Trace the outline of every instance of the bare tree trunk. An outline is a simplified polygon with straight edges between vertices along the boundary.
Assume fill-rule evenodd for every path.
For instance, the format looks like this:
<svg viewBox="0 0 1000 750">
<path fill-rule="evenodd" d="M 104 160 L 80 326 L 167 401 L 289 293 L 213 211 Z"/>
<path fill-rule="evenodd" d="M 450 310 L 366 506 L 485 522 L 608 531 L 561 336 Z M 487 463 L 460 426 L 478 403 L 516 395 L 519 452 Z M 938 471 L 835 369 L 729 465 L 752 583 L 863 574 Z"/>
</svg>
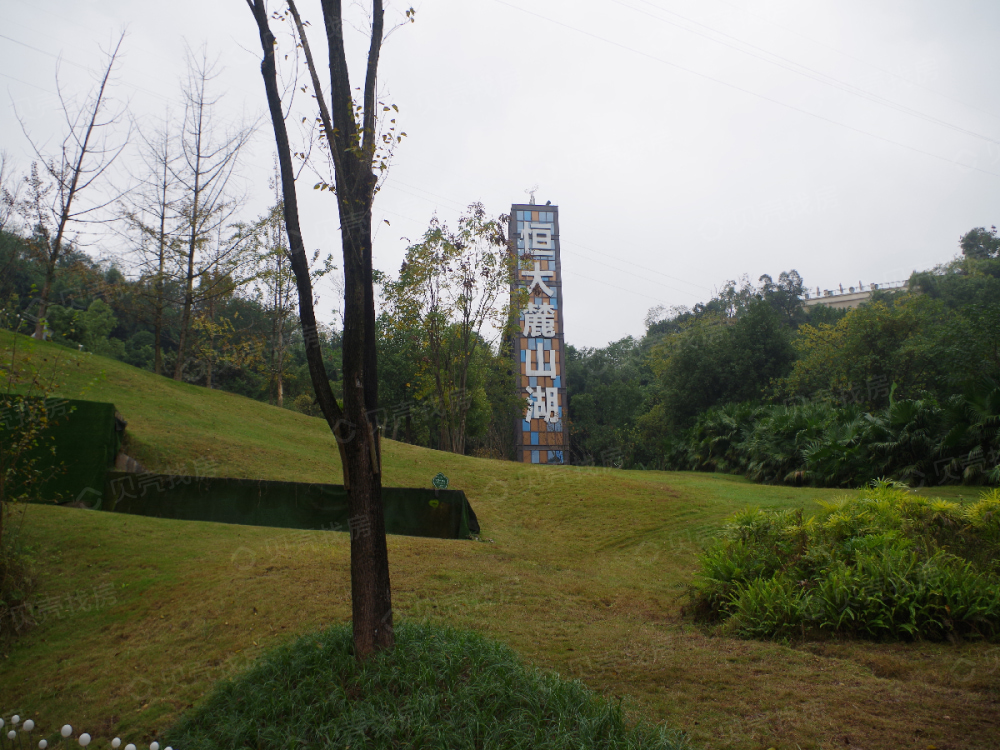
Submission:
<svg viewBox="0 0 1000 750">
<path fill-rule="evenodd" d="M 380 448 L 374 423 L 377 400 L 377 370 L 375 348 L 374 294 L 372 287 L 371 208 L 376 179 L 371 170 L 371 156 L 374 152 L 375 78 L 382 37 L 383 12 L 380 0 L 373 1 L 372 33 L 364 92 L 363 125 L 360 150 L 356 147 L 357 131 L 343 40 L 343 21 L 340 0 L 325 0 L 322 4 L 328 45 L 331 80 L 331 107 L 327 108 L 305 34 L 293 1 L 289 3 L 307 59 L 335 171 L 344 258 L 345 298 L 343 351 L 344 411 L 340 410 L 330 388 L 318 340 L 307 260 L 299 224 L 291 155 L 278 87 L 274 56 L 275 40 L 270 30 L 264 0 L 247 0 L 258 26 L 263 56 L 261 67 L 278 152 L 286 225 L 299 294 L 300 317 L 307 343 L 306 352 L 317 400 L 338 441 L 351 504 L 351 576 L 353 637 L 356 658 L 363 659 L 378 650 L 394 646 L 388 558 L 381 493 Z"/>
<path fill-rule="evenodd" d="M 185 275 L 185 289 L 178 345 L 177 358 L 174 371 L 173 380 L 181 381 L 185 362 L 184 360 L 187 336 L 190 325 L 190 320 L 193 303 L 194 259 L 196 244 L 193 236 L 189 242 Z"/>
<path fill-rule="evenodd" d="M 45 275 L 42 289 L 39 296 L 39 303 L 36 326 L 32 337 L 40 340 L 45 338 L 48 301 L 50 296 L 54 279 L 56 263 L 61 254 L 61 237 L 57 234 L 57 238 L 50 248 L 49 257 L 45 267 Z"/>
<path fill-rule="evenodd" d="M 157 269 L 154 295 L 154 374 L 162 375 L 163 366 L 162 349 L 163 312 L 165 307 L 164 292 L 164 277 L 168 244 L 166 223 L 167 217 L 167 195 L 169 188 L 169 154 L 165 153 L 163 161 L 163 171 L 160 186 L 160 219 L 157 248 Z M 164 138 L 168 137 L 165 132 Z"/>
<path fill-rule="evenodd" d="M 206 373 L 206 387 L 212 390 L 213 361 L 214 357 L 214 340 L 215 338 L 212 327 L 214 324 L 214 299 L 210 299 L 208 310 L 209 332 L 209 344 L 207 356 Z"/>
<path fill-rule="evenodd" d="M 158 128 L 149 137 L 139 128 L 141 143 L 140 155 L 144 168 L 137 185 L 128 191 L 127 206 L 123 207 L 122 215 L 131 231 L 137 233 L 136 248 L 143 284 L 139 289 L 151 303 L 154 341 L 154 355 L 153 372 L 158 375 L 163 375 L 163 352 L 164 314 L 167 307 L 166 290 L 166 279 L 170 271 L 170 256 L 175 228 L 173 224 L 176 219 L 176 201 L 174 197 L 177 182 L 172 178 L 171 165 L 174 161 L 172 123 L 168 112 L 165 116 L 162 129 Z"/>
<path fill-rule="evenodd" d="M 185 207 L 186 240 L 184 284 L 185 288 L 174 380 L 182 380 L 195 297 L 194 279 L 201 277 L 203 269 L 199 269 L 197 261 L 201 247 L 214 235 L 218 235 L 234 214 L 237 202 L 228 196 L 229 180 L 235 169 L 241 151 L 251 135 L 251 129 L 241 126 L 227 132 L 221 140 L 215 137 L 211 113 L 219 98 L 209 98 L 208 83 L 215 75 L 214 65 L 208 61 L 207 53 L 203 52 L 201 60 L 188 59 L 188 81 L 184 90 L 186 105 L 181 150 L 185 162 L 182 171 L 174 175 L 183 186 L 188 196 Z M 213 294 L 214 285 L 203 289 L 203 297 Z M 224 254 L 220 241 L 219 255 L 212 261 L 217 264 Z"/>
<path fill-rule="evenodd" d="M 163 276 L 164 270 L 163 255 L 164 251 L 161 246 L 157 276 L 154 293 L 154 374 L 162 375 L 163 366 L 162 349 L 162 340 L 164 299 Z"/>
<path fill-rule="evenodd" d="M 277 355 L 278 359 L 276 376 L 277 380 L 276 388 L 277 394 L 277 407 L 283 408 L 283 376 L 284 354 L 284 343 L 283 336 L 282 325 L 279 325 L 277 333 L 277 342 L 278 340 Z"/>
</svg>

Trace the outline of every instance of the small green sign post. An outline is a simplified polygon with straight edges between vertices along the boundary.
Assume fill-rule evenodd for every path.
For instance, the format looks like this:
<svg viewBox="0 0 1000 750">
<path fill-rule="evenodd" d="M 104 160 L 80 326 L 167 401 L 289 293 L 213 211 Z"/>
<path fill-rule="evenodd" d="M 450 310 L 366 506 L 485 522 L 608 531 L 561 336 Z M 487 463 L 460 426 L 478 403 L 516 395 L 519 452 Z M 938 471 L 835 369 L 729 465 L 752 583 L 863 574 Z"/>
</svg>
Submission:
<svg viewBox="0 0 1000 750">
<path fill-rule="evenodd" d="M 435 498 L 437 498 L 439 490 L 447 489 L 449 481 L 447 477 L 443 473 L 439 472 L 431 481 L 435 489 Z M 430 506 L 436 508 L 440 502 L 437 499 L 429 501 Z"/>
</svg>

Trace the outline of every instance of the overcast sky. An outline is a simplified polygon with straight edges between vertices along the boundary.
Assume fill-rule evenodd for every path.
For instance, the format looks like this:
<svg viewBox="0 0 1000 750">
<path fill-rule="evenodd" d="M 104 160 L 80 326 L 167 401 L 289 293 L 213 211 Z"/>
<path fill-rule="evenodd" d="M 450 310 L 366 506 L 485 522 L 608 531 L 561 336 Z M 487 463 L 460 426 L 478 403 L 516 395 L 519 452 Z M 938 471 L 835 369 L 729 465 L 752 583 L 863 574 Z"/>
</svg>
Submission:
<svg viewBox="0 0 1000 750">
<path fill-rule="evenodd" d="M 537 183 L 537 202 L 560 206 L 566 342 L 598 347 L 627 335 L 641 335 L 648 308 L 705 302 L 727 279 L 798 269 L 811 289 L 894 281 L 953 258 L 965 230 L 997 223 L 1000 191 L 1000 6 L 997 2 L 710 0 L 425 0 L 415 3 L 417 22 L 396 30 L 386 42 L 380 66 L 381 99 L 399 106 L 404 139 L 376 205 L 375 267 L 396 273 L 409 237 L 418 238 L 433 214 L 454 223 L 465 204 L 481 200 L 492 214 L 506 212 Z M 216 82 L 224 117 L 253 119 L 264 113 L 259 43 L 245 0 L 176 0 L 170 4 L 116 0 L 2 0 L 0 143 L 25 170 L 33 156 L 13 109 L 39 141 L 54 144 L 60 131 L 54 81 L 57 55 L 64 90 L 81 90 L 119 30 L 128 27 L 115 93 L 139 119 L 160 116 L 167 104 L 178 105 L 185 46 L 207 46 L 225 68 Z M 330 194 L 312 191 L 313 176 L 305 172 L 299 184 L 306 246 L 340 254 L 336 207 Z M 273 147 L 270 125 L 265 119 L 243 169 L 248 220 L 267 206 Z M 321 48 L 319 3 L 300 0 L 300 11 L 313 22 L 313 47 Z M 354 85 L 362 85 L 363 38 L 353 37 Z M 331 285 L 322 285 L 320 308 L 327 321 L 338 302 Z M 407 4 L 388 8 L 387 22 L 399 20 Z M 110 244 L 92 251 L 111 254 Z"/>
</svg>

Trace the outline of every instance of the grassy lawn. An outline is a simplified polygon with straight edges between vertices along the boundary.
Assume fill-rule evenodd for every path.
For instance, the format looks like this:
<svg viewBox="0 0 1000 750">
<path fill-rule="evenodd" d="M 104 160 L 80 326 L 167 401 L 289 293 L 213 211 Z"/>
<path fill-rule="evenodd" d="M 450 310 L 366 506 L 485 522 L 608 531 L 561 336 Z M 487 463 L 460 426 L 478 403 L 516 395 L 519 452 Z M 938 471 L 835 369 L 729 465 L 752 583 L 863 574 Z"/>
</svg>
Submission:
<svg viewBox="0 0 1000 750">
<path fill-rule="evenodd" d="M 876 644 L 829 641 L 787 645 L 715 637 L 680 618 L 681 596 L 694 571 L 696 552 L 732 510 L 748 503 L 810 509 L 841 491 L 753 485 L 740 478 L 716 475 L 533 466 L 468 458 L 385 441 L 385 483 L 425 487 L 439 470 L 466 492 L 482 524 L 482 542 L 388 537 L 396 620 L 427 620 L 472 629 L 511 646 L 531 663 L 576 678 L 606 695 L 624 696 L 628 712 L 687 730 L 696 744 L 708 748 L 1000 748 L 1000 646 L 987 644 Z M 349 618 L 348 535 L 163 520 L 36 505 L 27 507 L 22 533 L 41 571 L 38 599 L 59 605 L 0 662 L 0 714 L 19 712 L 49 726 L 70 722 L 102 738 L 116 732 L 153 739 L 217 680 L 289 637 Z M 154 471 L 187 471 L 197 462 L 205 474 L 282 480 L 340 482 L 337 450 L 325 422 L 228 394 L 176 383 L 110 360 L 44 345 L 34 356 L 60 357 L 64 396 L 112 401 L 129 422 L 130 453 Z M 971 487 L 920 491 L 953 499 L 977 496 Z M 103 596 L 95 606 L 94 586 Z"/>
</svg>

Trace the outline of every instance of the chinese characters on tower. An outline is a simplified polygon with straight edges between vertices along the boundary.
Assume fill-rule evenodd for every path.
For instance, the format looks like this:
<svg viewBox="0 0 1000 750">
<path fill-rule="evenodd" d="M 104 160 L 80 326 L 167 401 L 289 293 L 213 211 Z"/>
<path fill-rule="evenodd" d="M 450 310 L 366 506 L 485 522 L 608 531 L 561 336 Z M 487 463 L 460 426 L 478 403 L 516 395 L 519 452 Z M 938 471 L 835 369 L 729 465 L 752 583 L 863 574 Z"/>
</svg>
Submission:
<svg viewBox="0 0 1000 750">
<path fill-rule="evenodd" d="M 564 346 L 561 292 L 562 288 L 557 207 L 516 204 L 512 206 L 509 234 L 512 252 L 516 252 L 519 267 L 516 273 L 515 288 L 526 290 L 527 300 L 519 314 L 519 330 L 515 336 L 513 351 L 518 377 L 519 395 L 527 398 L 527 408 L 517 427 L 517 460 L 533 463 L 562 464 L 569 463 L 569 436 L 565 424 L 567 418 L 564 367 Z"/>
</svg>

